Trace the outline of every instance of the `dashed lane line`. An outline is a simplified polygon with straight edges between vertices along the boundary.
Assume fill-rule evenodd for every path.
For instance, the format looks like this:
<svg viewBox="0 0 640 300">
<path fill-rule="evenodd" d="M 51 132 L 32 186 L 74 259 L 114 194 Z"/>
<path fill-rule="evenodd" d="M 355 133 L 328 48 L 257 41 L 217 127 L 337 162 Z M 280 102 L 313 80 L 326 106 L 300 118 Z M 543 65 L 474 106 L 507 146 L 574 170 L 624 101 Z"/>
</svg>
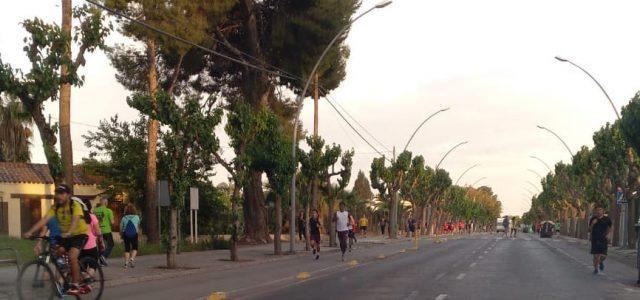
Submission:
<svg viewBox="0 0 640 300">
<path fill-rule="evenodd" d="M 459 274 L 456 278 L 458 280 L 462 280 L 466 275 L 465 273 L 463 273 Z"/>
<path fill-rule="evenodd" d="M 447 294 L 440 294 L 434 299 L 437 300 L 443 300 L 447 298 Z"/>
</svg>

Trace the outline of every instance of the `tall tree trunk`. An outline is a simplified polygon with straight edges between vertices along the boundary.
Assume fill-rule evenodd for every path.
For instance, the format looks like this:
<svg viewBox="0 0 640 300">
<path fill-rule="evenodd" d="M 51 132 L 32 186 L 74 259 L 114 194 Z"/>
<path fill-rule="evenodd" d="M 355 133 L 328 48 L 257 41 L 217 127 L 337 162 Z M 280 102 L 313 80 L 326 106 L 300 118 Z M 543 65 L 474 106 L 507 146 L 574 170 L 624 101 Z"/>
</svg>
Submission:
<svg viewBox="0 0 640 300">
<path fill-rule="evenodd" d="M 170 216 L 169 239 L 169 248 L 167 252 L 167 268 L 172 269 L 177 267 L 177 254 L 178 242 L 177 237 L 178 227 L 177 220 L 178 212 L 176 207 L 173 204 L 170 209 Z"/>
<path fill-rule="evenodd" d="M 154 244 L 159 243 L 159 233 L 157 221 L 157 201 L 158 197 L 157 192 L 157 143 L 159 126 L 159 122 L 155 119 L 149 118 L 148 123 L 147 163 L 146 184 L 146 204 L 145 217 L 148 242 Z M 156 59 L 157 55 L 157 51 L 155 41 L 150 38 L 146 40 L 147 48 L 147 57 L 149 65 L 148 74 L 148 88 L 152 105 L 155 109 L 157 104 L 156 97 L 158 84 L 157 71 L 156 67 L 157 63 Z"/>
<path fill-rule="evenodd" d="M 73 160 L 72 145 L 70 129 L 70 118 L 71 110 L 70 106 L 71 86 L 68 81 L 69 69 L 67 64 L 61 64 L 61 77 L 64 78 L 60 88 L 59 111 L 59 120 L 60 140 L 62 163 L 65 183 L 73 190 Z M 62 31 L 66 39 L 65 46 L 64 59 L 71 62 L 71 38 L 72 16 L 72 0 L 62 0 Z"/>
<path fill-rule="evenodd" d="M 427 219 L 427 204 L 426 204 L 422 206 L 422 210 L 421 229 L 421 233 L 422 235 L 426 235 L 427 233 L 427 228 L 428 224 Z"/>
<path fill-rule="evenodd" d="M 274 204 L 275 212 L 275 221 L 274 244 L 274 255 L 281 255 L 282 253 L 281 237 L 282 231 L 282 200 L 280 195 L 275 195 L 275 206 Z"/>
<path fill-rule="evenodd" d="M 234 189 L 232 195 L 232 228 L 230 246 L 230 261 L 239 261 L 238 252 L 238 244 L 239 218 L 237 208 L 237 203 L 238 201 L 240 188 L 237 182 L 234 181 Z"/>
<path fill-rule="evenodd" d="M 244 197 L 243 208 L 245 227 L 245 237 L 248 242 L 265 244 L 271 242 L 267 228 L 266 219 L 266 211 L 264 195 L 262 187 L 262 173 L 258 171 L 250 171 L 250 175 L 244 187 Z M 295 220 L 291 220 L 291 226 L 295 226 Z"/>
<path fill-rule="evenodd" d="M 391 200 L 390 219 L 389 238 L 393 239 L 397 238 L 398 228 L 398 195 L 397 191 L 393 190 L 391 194 Z"/>
<path fill-rule="evenodd" d="M 329 219 L 327 223 L 328 223 L 328 227 L 327 231 L 329 235 L 329 245 L 330 247 L 334 247 L 337 245 L 336 240 L 336 235 L 334 226 L 333 217 L 335 215 L 334 208 L 334 199 L 332 196 L 328 197 L 328 213 Z"/>
</svg>

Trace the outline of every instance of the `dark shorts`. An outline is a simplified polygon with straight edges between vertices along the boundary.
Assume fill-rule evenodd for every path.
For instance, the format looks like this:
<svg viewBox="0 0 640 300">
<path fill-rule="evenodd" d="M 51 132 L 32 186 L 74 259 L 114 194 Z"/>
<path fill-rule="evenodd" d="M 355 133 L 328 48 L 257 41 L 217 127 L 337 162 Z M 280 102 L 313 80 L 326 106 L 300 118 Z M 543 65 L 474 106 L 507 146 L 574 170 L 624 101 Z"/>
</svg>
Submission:
<svg viewBox="0 0 640 300">
<path fill-rule="evenodd" d="M 608 245 L 608 241 L 605 239 L 592 239 L 591 244 L 591 254 L 600 254 L 607 255 Z"/>
<path fill-rule="evenodd" d="M 367 231 L 367 226 L 360 226 L 361 231 Z"/>
<path fill-rule="evenodd" d="M 69 237 L 60 239 L 59 245 L 64 248 L 68 251 L 72 248 L 75 248 L 79 250 L 82 250 L 88 239 L 88 235 L 82 234 L 80 235 L 71 236 Z"/>
<path fill-rule="evenodd" d="M 415 226 L 409 226 L 409 231 L 411 232 L 415 232 L 416 230 Z"/>
<path fill-rule="evenodd" d="M 122 236 L 124 243 L 125 248 L 125 252 L 129 252 L 133 250 L 138 250 L 138 236 L 137 234 L 133 237 L 130 238 L 125 236 L 123 233 Z"/>
<path fill-rule="evenodd" d="M 315 243 L 319 245 L 321 241 L 321 237 L 320 233 L 310 233 L 310 239 L 315 242 Z"/>
<path fill-rule="evenodd" d="M 96 247 L 89 249 L 85 249 L 81 250 L 80 257 L 90 257 L 96 260 L 96 261 L 98 260 L 99 252 L 97 247 Z"/>
</svg>

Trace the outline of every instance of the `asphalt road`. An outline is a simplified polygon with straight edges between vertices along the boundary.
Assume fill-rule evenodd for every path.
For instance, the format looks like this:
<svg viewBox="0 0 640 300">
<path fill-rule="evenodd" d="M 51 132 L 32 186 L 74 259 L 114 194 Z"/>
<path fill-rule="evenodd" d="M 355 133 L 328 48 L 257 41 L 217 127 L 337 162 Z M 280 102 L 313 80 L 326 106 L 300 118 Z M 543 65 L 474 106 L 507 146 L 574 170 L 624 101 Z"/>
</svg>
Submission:
<svg viewBox="0 0 640 300">
<path fill-rule="evenodd" d="M 231 299 L 468 299 L 640 299 L 640 288 L 635 287 L 636 268 L 608 259 L 604 275 L 593 275 L 588 252 L 584 245 L 573 244 L 557 239 L 540 239 L 532 235 L 521 235 L 516 239 L 505 239 L 492 235 L 474 235 L 450 238 L 445 242 L 437 244 L 432 241 L 423 240 L 418 250 L 411 250 L 412 244 L 408 241 L 382 245 L 359 245 L 348 257 L 346 262 L 341 262 L 337 253 L 324 253 L 320 261 L 313 261 L 310 256 L 296 257 L 287 260 L 221 272 L 196 274 L 173 279 L 120 286 L 110 288 L 105 292 L 106 299 L 202 299 L 215 292 L 223 292 Z M 308 279 L 295 278 L 301 272 L 307 272 Z"/>
</svg>

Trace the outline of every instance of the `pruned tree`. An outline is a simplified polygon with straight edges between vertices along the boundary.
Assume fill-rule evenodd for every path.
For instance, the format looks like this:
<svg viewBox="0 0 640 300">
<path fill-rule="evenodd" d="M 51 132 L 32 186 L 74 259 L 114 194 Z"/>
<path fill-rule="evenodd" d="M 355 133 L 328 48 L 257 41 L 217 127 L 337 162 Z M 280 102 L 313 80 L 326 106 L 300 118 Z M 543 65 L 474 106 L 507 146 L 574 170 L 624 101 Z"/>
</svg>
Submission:
<svg viewBox="0 0 640 300">
<path fill-rule="evenodd" d="M 374 158 L 371 167 L 370 176 L 372 188 L 377 189 L 382 199 L 383 199 L 389 202 L 390 206 L 390 227 L 389 234 L 390 238 L 397 238 L 398 226 L 398 193 L 403 184 L 406 174 L 410 168 L 411 164 L 411 152 L 404 150 L 390 166 L 386 166 L 386 159 L 384 156 L 380 158 Z"/>
</svg>

